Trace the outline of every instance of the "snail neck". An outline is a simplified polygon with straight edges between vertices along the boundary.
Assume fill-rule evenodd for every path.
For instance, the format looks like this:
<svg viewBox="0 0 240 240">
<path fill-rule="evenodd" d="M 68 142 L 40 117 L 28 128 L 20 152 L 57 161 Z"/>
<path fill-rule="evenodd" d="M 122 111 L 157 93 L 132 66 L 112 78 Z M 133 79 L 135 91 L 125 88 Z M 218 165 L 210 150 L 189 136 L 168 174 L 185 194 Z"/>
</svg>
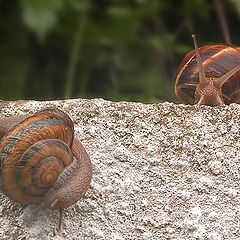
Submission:
<svg viewBox="0 0 240 240">
<path fill-rule="evenodd" d="M 219 78 L 211 79 L 206 78 L 198 46 L 196 38 L 197 37 L 193 34 L 192 36 L 193 38 L 196 55 L 197 62 L 199 70 L 199 83 L 196 87 L 195 92 L 195 98 L 194 104 L 202 105 L 219 106 L 223 106 L 225 105 L 222 97 L 222 89 L 221 91 L 222 86 L 228 79 L 228 77 L 232 76 L 237 70 L 240 66 L 239 66 L 228 73 Z"/>
<path fill-rule="evenodd" d="M 224 101 L 222 97 L 222 91 L 221 89 L 222 85 L 220 84 L 217 83 L 219 82 L 212 80 L 206 80 L 208 81 L 200 82 L 197 86 L 195 92 L 195 104 L 200 105 L 220 106 L 225 106 Z"/>
</svg>

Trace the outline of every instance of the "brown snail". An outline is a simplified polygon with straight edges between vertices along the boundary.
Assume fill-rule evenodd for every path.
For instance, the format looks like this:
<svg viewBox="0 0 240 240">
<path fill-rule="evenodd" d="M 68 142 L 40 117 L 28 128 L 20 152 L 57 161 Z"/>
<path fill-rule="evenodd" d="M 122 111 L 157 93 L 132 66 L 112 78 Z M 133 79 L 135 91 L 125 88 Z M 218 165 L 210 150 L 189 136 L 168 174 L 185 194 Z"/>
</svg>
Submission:
<svg viewBox="0 0 240 240">
<path fill-rule="evenodd" d="M 220 106 L 240 101 L 240 50 L 238 47 L 227 45 L 209 45 L 198 48 L 195 34 L 193 38 L 195 49 L 187 54 L 184 58 L 178 69 L 174 88 L 177 97 L 185 103 L 203 105 Z"/>
<path fill-rule="evenodd" d="M 90 184 L 92 173 L 92 169 L 91 162 L 88 155 L 79 140 L 74 137 L 74 129 L 73 124 L 69 116 L 65 113 L 55 108 L 48 108 L 40 111 L 32 116 L 22 115 L 0 119 L 0 184 L 2 192 L 10 198 L 18 202 L 25 204 L 43 202 L 49 208 L 54 210 L 59 209 L 60 216 L 59 223 L 59 229 L 60 229 L 62 218 L 62 209 L 74 204 L 85 194 Z"/>
</svg>

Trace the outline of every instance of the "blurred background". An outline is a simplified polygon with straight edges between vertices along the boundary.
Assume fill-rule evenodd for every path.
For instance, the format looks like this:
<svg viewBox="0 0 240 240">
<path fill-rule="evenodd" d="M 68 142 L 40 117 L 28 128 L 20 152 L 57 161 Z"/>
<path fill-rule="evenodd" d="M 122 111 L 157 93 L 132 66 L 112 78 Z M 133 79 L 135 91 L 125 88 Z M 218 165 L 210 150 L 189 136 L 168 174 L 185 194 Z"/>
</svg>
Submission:
<svg viewBox="0 0 240 240">
<path fill-rule="evenodd" d="M 222 4 L 227 23 L 227 27 L 233 44 L 240 45 L 240 0 L 234 0 L 137 0 L 14 0 L 0 0 L 0 99 L 7 100 L 27 99 L 44 100 L 75 98 L 91 98 L 100 97 L 114 101 L 140 101 L 146 103 L 169 101 L 178 102 L 175 96 L 173 88 L 177 69 L 185 54 L 193 48 L 191 34 L 196 32 L 199 45 L 222 43 L 227 41 L 224 35 L 224 24 L 220 21 L 224 17 L 219 17 L 218 4 Z"/>
</svg>

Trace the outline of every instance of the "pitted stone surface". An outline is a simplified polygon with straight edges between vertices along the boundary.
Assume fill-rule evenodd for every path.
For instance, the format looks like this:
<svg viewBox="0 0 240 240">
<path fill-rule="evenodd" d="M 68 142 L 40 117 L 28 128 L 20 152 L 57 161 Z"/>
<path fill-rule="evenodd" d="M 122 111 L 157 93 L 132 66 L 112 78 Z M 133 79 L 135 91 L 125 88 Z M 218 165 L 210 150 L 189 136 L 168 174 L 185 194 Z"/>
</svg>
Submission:
<svg viewBox="0 0 240 240">
<path fill-rule="evenodd" d="M 169 103 L 153 104 L 146 104 L 126 102 L 120 102 L 116 103 L 99 99 L 86 100 L 82 99 L 46 102 L 28 101 L 0 102 L 0 116 L 8 116 L 25 113 L 33 113 L 45 107 L 54 106 L 67 112 L 74 121 L 76 136 L 83 144 L 90 156 L 93 166 L 93 177 L 90 188 L 83 199 L 64 211 L 62 230 L 57 233 L 58 212 L 49 210 L 42 204 L 25 206 L 15 203 L 1 194 L 0 217 L 0 239 L 79 239 L 84 240 L 101 239 L 114 240 L 134 239 L 143 240 L 153 239 L 194 240 L 209 239 L 214 240 L 233 239 L 240 239 L 240 199 L 239 195 L 240 167 L 240 106 L 236 104 L 223 107 L 194 106 Z"/>
</svg>

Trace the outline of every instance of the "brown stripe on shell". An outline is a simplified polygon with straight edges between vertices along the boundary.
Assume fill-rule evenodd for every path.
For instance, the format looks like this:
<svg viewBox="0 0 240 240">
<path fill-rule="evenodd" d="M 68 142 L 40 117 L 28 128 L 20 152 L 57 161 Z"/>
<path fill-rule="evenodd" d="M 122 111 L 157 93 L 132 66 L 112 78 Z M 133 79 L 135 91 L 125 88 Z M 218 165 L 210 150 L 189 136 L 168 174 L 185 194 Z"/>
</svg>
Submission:
<svg viewBox="0 0 240 240">
<path fill-rule="evenodd" d="M 196 59 L 195 50 L 194 50 L 185 56 L 178 70 L 182 72 L 181 76 L 179 76 L 177 83 L 181 85 L 183 83 L 189 82 L 191 78 L 191 83 L 199 84 L 199 76 L 198 67 Z M 218 45 L 212 46 L 206 45 L 208 46 L 200 47 L 199 50 L 203 65 L 203 68 L 207 77 L 206 65 L 205 61 L 213 56 L 223 49 L 228 47 L 230 46 L 222 45 Z M 182 69 L 184 65 L 184 71 L 181 71 L 181 67 Z"/>
<path fill-rule="evenodd" d="M 47 113 L 45 114 L 52 114 L 56 115 L 61 119 L 64 121 L 65 121 L 66 125 L 69 127 L 72 134 L 72 139 L 71 137 L 69 145 L 71 149 L 71 147 L 73 142 L 74 134 L 73 135 L 74 131 L 74 126 L 72 121 L 68 114 L 67 114 L 64 112 L 56 108 L 46 108 L 41 110 L 34 114 L 36 115 L 43 114 Z"/>
<path fill-rule="evenodd" d="M 239 50 L 229 46 L 226 46 L 226 48 L 220 50 L 216 53 L 208 58 L 204 61 L 203 66 L 208 70 L 207 73 L 209 73 L 210 76 L 212 76 L 212 72 L 214 72 L 214 77 L 210 78 L 209 76 L 209 79 L 213 79 L 221 77 L 223 75 L 238 65 L 239 65 L 240 61 L 239 60 L 239 56 L 237 58 L 237 53 L 239 54 Z M 211 70 L 210 68 L 211 66 Z"/>
<path fill-rule="evenodd" d="M 38 197 L 33 199 L 29 196 L 26 195 L 20 190 L 16 181 L 16 175 L 15 170 L 17 166 L 23 152 L 33 144 L 38 141 L 42 139 L 52 138 L 56 138 L 66 142 L 68 144 L 70 143 L 72 138 L 72 128 L 67 125 L 68 123 L 57 116 L 51 113 L 45 113 L 33 116 L 25 120 L 20 124 L 19 124 L 8 133 L 8 135 L 3 138 L 0 145 L 0 156 L 1 178 L 1 187 L 4 193 L 11 198 L 17 201 L 24 199 L 23 203 L 33 203 L 41 201 L 41 198 Z"/>
<path fill-rule="evenodd" d="M 16 180 L 18 184 L 23 192 L 30 195 L 37 196 L 43 195 L 54 182 L 52 182 L 45 184 L 41 181 L 41 177 L 44 172 L 53 170 L 56 172 L 56 176 L 67 166 L 72 163 L 72 155 L 71 151 L 67 145 L 63 142 L 55 139 L 46 139 L 35 144 L 26 152 L 25 152 L 18 165 L 16 169 Z"/>
</svg>

